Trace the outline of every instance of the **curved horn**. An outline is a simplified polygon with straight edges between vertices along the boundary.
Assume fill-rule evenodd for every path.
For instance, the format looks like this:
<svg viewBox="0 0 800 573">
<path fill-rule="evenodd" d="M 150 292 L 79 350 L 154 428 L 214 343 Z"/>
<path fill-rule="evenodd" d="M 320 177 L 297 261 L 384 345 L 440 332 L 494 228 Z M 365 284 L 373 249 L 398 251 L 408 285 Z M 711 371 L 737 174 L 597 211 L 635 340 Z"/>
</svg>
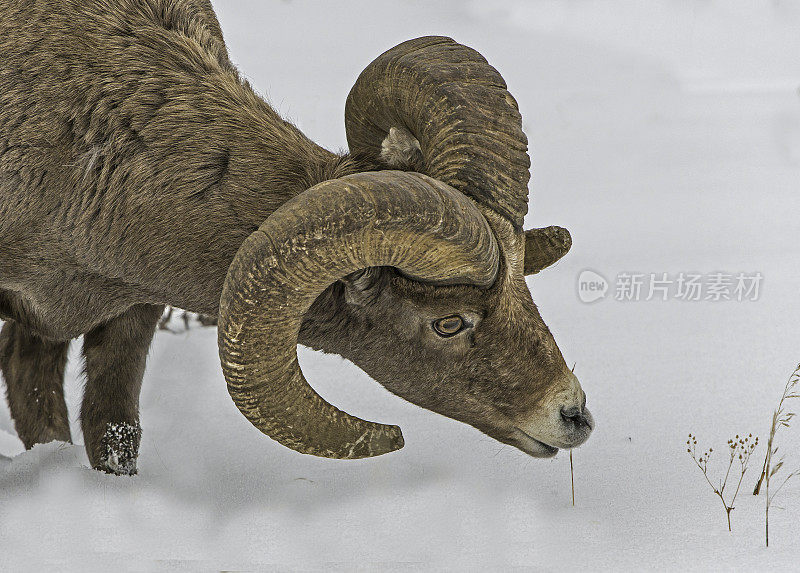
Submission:
<svg viewBox="0 0 800 573">
<path fill-rule="evenodd" d="M 494 282 L 498 270 L 499 250 L 486 220 L 471 201 L 453 188 L 420 174 L 392 171 L 362 173 L 320 183 L 281 206 L 243 243 L 229 269 L 221 297 L 218 340 L 222 366 L 230 394 L 240 410 L 258 429 L 289 448 L 318 456 L 349 459 L 380 455 L 404 446 L 399 427 L 360 420 L 325 402 L 307 383 L 298 364 L 296 349 L 302 318 L 318 295 L 336 280 L 365 267 L 392 266 L 414 279 L 441 284 L 474 284 L 486 288 Z"/>
<path fill-rule="evenodd" d="M 476 51 L 445 37 L 422 37 L 402 43 L 379 56 L 360 75 L 347 98 L 345 117 L 348 143 L 352 154 L 362 154 L 381 165 L 388 165 L 381 159 L 382 145 L 403 142 L 406 129 L 419 143 L 422 165 L 412 164 L 414 168 L 450 185 L 508 219 L 520 231 L 527 208 L 530 159 L 527 153 L 527 139 L 522 130 L 521 114 L 501 75 Z"/>
<path fill-rule="evenodd" d="M 525 232 L 525 238 L 524 275 L 534 274 L 553 264 L 563 257 L 570 250 L 572 243 L 571 235 L 567 229 L 557 226 L 551 226 L 544 228 L 531 229 Z"/>
</svg>

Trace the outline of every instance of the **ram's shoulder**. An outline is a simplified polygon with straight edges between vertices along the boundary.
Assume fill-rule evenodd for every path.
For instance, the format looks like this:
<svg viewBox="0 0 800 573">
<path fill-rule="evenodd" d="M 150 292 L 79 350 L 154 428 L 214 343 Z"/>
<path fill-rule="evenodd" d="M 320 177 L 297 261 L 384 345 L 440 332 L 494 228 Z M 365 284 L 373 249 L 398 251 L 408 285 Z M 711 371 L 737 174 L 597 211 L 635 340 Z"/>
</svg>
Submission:
<svg viewBox="0 0 800 573">
<path fill-rule="evenodd" d="M 198 44 L 206 51 L 213 54 L 223 64 L 227 67 L 230 63 L 221 27 L 210 0 L 147 0 L 136 5 L 136 9 L 148 19 L 152 24 L 194 40 Z"/>
<path fill-rule="evenodd" d="M 221 27 L 212 5 L 211 0 L 183 0 L 182 3 L 186 5 L 188 12 L 195 18 L 201 21 L 213 38 L 224 47 L 224 39 Z"/>
</svg>

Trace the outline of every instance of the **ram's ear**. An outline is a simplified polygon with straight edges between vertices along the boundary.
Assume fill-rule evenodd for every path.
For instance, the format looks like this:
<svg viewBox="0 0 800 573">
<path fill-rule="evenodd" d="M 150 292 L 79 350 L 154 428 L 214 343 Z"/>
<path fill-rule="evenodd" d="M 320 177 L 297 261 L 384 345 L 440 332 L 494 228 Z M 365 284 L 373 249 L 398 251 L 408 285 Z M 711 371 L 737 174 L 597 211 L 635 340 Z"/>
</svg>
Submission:
<svg viewBox="0 0 800 573">
<path fill-rule="evenodd" d="M 382 285 L 382 269 L 379 267 L 370 267 L 354 272 L 340 280 L 345 286 L 345 299 L 348 304 L 361 307 L 371 303 L 379 296 Z"/>
<path fill-rule="evenodd" d="M 568 229 L 556 226 L 552 226 L 544 228 L 532 229 L 525 232 L 526 238 L 524 264 L 524 275 L 536 274 L 543 269 L 552 265 L 565 255 L 569 250 L 572 244 L 572 240 Z"/>
<path fill-rule="evenodd" d="M 394 169 L 408 170 L 422 172 L 424 171 L 424 160 L 419 141 L 415 138 L 411 132 L 402 127 L 391 127 L 388 134 L 382 143 L 381 147 L 380 158 L 385 164 Z"/>
</svg>

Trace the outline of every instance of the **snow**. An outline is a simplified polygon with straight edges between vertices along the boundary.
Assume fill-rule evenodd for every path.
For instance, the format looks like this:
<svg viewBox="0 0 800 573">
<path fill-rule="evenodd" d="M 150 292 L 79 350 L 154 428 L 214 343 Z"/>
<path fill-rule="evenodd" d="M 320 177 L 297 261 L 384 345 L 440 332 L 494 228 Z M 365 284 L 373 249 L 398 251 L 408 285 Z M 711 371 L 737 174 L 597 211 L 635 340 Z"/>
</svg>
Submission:
<svg viewBox="0 0 800 573">
<path fill-rule="evenodd" d="M 574 453 L 576 505 L 571 507 L 568 455 L 537 461 L 464 425 L 423 410 L 394 397 L 345 360 L 300 349 L 305 374 L 322 395 L 351 414 L 403 427 L 406 448 L 379 458 L 348 462 L 318 459 L 294 453 L 263 436 L 240 415 L 227 394 L 218 359 L 214 328 L 156 334 L 142 393 L 142 444 L 137 477 L 112 476 L 89 470 L 77 419 L 82 382 L 78 343 L 73 346 L 66 380 L 75 444 L 50 443 L 23 453 L 6 408 L 0 410 L 0 569 L 7 571 L 74 570 L 191 571 L 229 569 L 504 570 L 513 567 L 552 570 L 793 570 L 800 560 L 800 479 L 788 485 L 776 502 L 785 510 L 771 512 L 771 548 L 763 547 L 763 497 L 750 496 L 763 456 L 772 409 L 800 355 L 796 309 L 800 286 L 800 123 L 799 7 L 789 2 L 523 2 L 336 2 L 215 1 L 232 56 L 261 93 L 316 141 L 331 148 L 345 148 L 342 112 L 346 95 L 359 71 L 375 56 L 400 41 L 425 34 L 446 34 L 479 50 L 503 73 L 523 112 L 533 160 L 532 201 L 527 226 L 564 225 L 572 231 L 574 248 L 558 265 L 528 280 L 538 306 L 588 395 L 598 427 L 589 442 Z M 613 300 L 617 273 L 762 273 L 761 295 L 754 301 Z M 727 532 L 725 512 L 684 449 L 689 431 L 698 436 L 698 448 L 722 451 L 734 433 L 761 437 Z M 610 281 L 607 297 L 587 305 L 577 295 L 577 276 L 587 268 Z M 800 465 L 800 431 L 794 426 L 777 438 L 790 470 Z"/>
</svg>

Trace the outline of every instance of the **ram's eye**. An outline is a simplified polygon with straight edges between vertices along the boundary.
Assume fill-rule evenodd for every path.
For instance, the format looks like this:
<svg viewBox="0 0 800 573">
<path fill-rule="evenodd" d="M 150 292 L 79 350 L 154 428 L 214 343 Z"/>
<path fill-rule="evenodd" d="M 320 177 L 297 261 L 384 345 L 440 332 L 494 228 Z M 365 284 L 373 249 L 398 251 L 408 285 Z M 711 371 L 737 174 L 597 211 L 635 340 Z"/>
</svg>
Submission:
<svg viewBox="0 0 800 573">
<path fill-rule="evenodd" d="M 443 337 L 449 337 L 455 335 L 463 329 L 464 325 L 463 319 L 459 315 L 454 315 L 439 319 L 433 322 L 433 328 L 436 332 L 438 334 Z"/>
</svg>

